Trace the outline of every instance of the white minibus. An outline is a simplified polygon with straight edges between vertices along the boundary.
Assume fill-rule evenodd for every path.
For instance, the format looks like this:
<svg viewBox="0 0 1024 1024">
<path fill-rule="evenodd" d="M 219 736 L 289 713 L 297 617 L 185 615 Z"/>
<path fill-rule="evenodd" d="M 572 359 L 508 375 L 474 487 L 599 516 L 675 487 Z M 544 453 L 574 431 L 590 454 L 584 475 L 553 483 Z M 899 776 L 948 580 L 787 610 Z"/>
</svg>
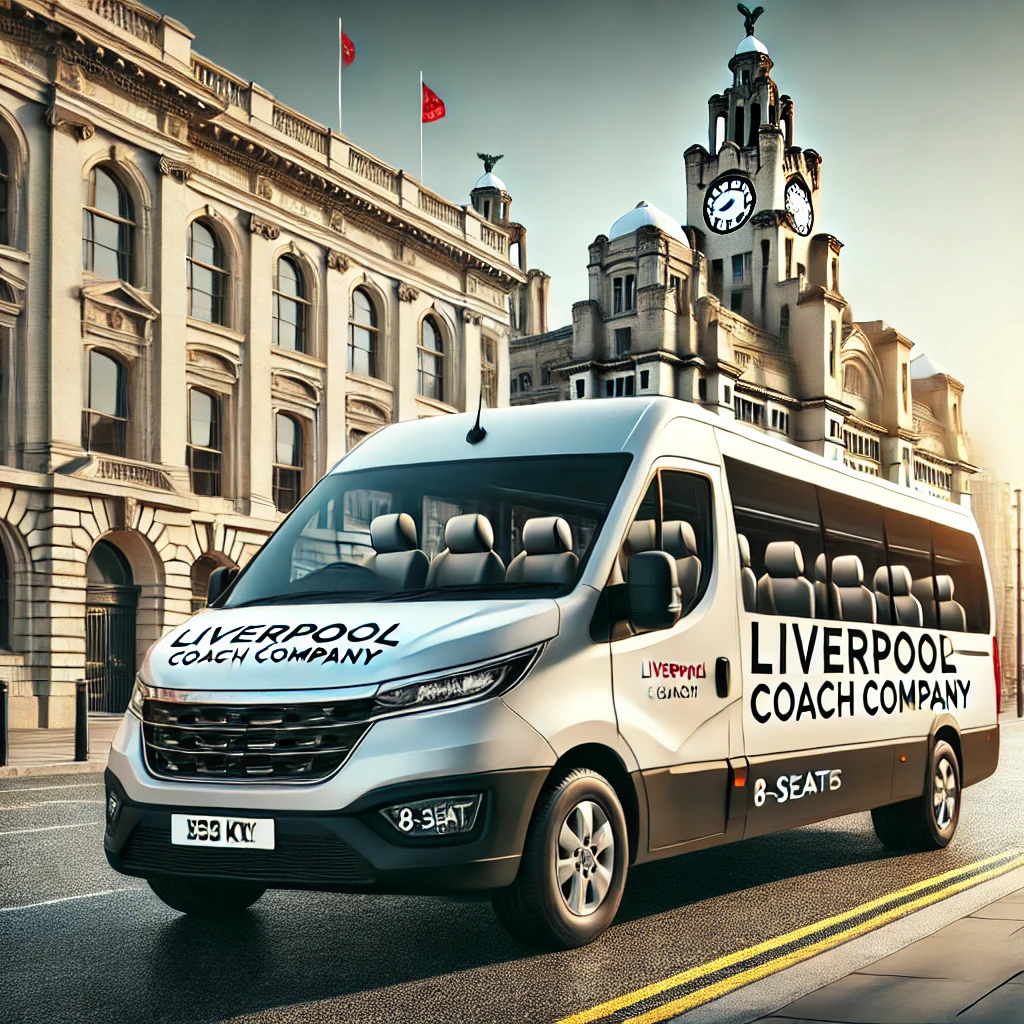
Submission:
<svg viewBox="0 0 1024 1024">
<path fill-rule="evenodd" d="M 956 830 L 963 788 L 990 776 L 998 762 L 999 673 L 990 582 L 974 518 L 965 508 L 870 477 L 678 400 L 637 397 L 484 411 L 477 430 L 467 414 L 390 425 L 361 442 L 312 488 L 242 571 L 221 569 L 211 582 L 209 607 L 172 630 L 148 652 L 108 760 L 105 849 L 113 868 L 146 879 L 161 900 L 183 913 L 211 916 L 242 911 L 270 888 L 392 893 L 489 893 L 500 922 L 521 939 L 563 949 L 588 943 L 614 920 L 630 865 L 869 809 L 878 839 L 893 850 L 944 848 Z"/>
</svg>

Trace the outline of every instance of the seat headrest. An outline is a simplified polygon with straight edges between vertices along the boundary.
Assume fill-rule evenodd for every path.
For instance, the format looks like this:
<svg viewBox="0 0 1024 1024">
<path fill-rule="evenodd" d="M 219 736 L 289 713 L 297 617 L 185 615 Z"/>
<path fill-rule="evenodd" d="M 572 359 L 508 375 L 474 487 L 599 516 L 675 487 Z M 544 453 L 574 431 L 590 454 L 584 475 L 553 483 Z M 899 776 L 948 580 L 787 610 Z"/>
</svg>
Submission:
<svg viewBox="0 0 1024 1024">
<path fill-rule="evenodd" d="M 766 571 L 770 577 L 783 578 L 796 577 L 802 574 L 804 566 L 802 553 L 795 541 L 772 541 L 767 546 L 764 559 Z"/>
<path fill-rule="evenodd" d="M 949 601 L 953 600 L 954 586 L 954 582 L 951 576 L 947 575 L 939 575 L 935 576 L 936 594 L 938 601 Z"/>
<path fill-rule="evenodd" d="M 913 581 L 908 567 L 901 565 L 894 565 L 889 568 L 892 581 L 891 596 L 895 597 L 910 596 Z M 881 566 L 876 572 L 874 579 L 874 587 L 876 591 L 885 594 L 890 594 L 889 579 L 885 566 Z"/>
<path fill-rule="evenodd" d="M 523 547 L 528 555 L 559 554 L 572 550 L 572 536 L 570 527 L 567 521 L 561 517 L 551 516 L 549 517 L 537 517 L 529 519 L 524 526 L 522 537 Z"/>
<path fill-rule="evenodd" d="M 814 573 L 816 582 L 827 583 L 827 570 L 825 553 L 821 553 L 817 557 L 815 561 Z"/>
<path fill-rule="evenodd" d="M 492 550 L 494 539 L 493 529 L 487 517 L 477 514 L 463 514 L 449 519 L 445 528 L 445 544 L 451 554 L 486 552 Z"/>
<path fill-rule="evenodd" d="M 744 568 L 749 568 L 751 564 L 750 546 L 748 540 L 744 534 L 737 534 L 738 543 L 741 565 Z"/>
<path fill-rule="evenodd" d="M 655 520 L 637 520 L 630 526 L 624 546 L 628 555 L 654 550 L 655 546 Z"/>
<path fill-rule="evenodd" d="M 864 576 L 863 563 L 857 555 L 843 555 L 834 558 L 832 564 L 832 573 L 833 583 L 839 587 L 859 587 L 863 585 Z"/>
<path fill-rule="evenodd" d="M 415 522 L 408 513 L 382 515 L 375 517 L 370 524 L 371 543 L 376 553 L 381 554 L 414 550 L 417 546 L 417 534 Z"/>
<path fill-rule="evenodd" d="M 663 522 L 663 547 L 673 558 L 680 559 L 696 555 L 698 551 L 694 529 L 689 522 L 681 520 Z"/>
</svg>

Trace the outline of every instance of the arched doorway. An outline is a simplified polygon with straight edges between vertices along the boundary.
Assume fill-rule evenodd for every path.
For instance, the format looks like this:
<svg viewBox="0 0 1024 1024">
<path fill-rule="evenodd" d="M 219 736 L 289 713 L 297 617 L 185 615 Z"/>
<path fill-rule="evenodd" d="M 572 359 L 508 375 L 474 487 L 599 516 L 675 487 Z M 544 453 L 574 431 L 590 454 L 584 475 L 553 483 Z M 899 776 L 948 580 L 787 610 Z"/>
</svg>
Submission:
<svg viewBox="0 0 1024 1024">
<path fill-rule="evenodd" d="M 211 575 L 214 570 L 226 566 L 234 567 L 234 563 L 227 559 L 208 554 L 202 554 L 193 564 L 191 568 L 191 588 L 192 592 L 191 605 L 191 610 L 193 614 L 206 607 L 209 581 Z"/>
<path fill-rule="evenodd" d="M 134 585 L 132 570 L 123 553 L 114 544 L 101 540 L 92 549 L 87 564 L 86 645 L 86 675 L 89 693 L 89 710 L 96 712 L 121 713 L 126 709 L 134 681 L 136 658 L 136 612 L 140 587 Z"/>
</svg>

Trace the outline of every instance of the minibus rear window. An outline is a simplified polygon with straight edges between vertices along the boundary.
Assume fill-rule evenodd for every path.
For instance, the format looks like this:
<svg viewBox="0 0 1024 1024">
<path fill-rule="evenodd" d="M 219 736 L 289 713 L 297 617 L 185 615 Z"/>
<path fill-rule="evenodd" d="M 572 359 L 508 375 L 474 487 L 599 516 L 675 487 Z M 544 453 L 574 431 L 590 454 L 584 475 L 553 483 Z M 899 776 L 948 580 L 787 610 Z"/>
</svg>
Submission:
<svg viewBox="0 0 1024 1024">
<path fill-rule="evenodd" d="M 566 593 L 574 587 L 632 459 L 627 453 L 469 460 L 385 467 L 329 474 L 313 488 L 240 575 L 226 605 L 290 602 L 542 597 Z"/>
</svg>

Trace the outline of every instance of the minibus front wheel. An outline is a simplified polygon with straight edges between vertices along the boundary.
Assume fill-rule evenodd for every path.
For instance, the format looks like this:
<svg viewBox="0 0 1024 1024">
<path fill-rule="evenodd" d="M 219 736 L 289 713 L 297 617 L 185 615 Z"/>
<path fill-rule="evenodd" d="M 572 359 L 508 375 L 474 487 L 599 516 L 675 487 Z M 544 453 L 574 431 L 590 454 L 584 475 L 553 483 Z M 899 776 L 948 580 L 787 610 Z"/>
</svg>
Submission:
<svg viewBox="0 0 1024 1024">
<path fill-rule="evenodd" d="M 266 890 L 262 887 L 248 885 L 211 883 L 180 878 L 155 878 L 146 880 L 152 890 L 168 907 L 194 917 L 218 918 L 240 913 L 258 901 Z"/>
<path fill-rule="evenodd" d="M 927 784 L 921 797 L 877 808 L 871 811 L 874 829 L 879 840 L 888 848 L 897 851 L 922 851 L 943 849 L 952 839 L 958 823 L 961 795 L 961 781 L 959 760 L 952 746 L 946 740 L 937 740 L 932 749 Z"/>
<path fill-rule="evenodd" d="M 524 941 L 552 948 L 567 949 L 586 945 L 603 932 L 615 917 L 625 884 L 629 858 L 627 825 L 621 803 L 609 782 L 594 770 L 575 768 L 560 776 L 542 797 L 530 824 L 517 877 L 513 885 L 495 892 L 491 902 L 498 917 L 510 934 Z"/>
</svg>

